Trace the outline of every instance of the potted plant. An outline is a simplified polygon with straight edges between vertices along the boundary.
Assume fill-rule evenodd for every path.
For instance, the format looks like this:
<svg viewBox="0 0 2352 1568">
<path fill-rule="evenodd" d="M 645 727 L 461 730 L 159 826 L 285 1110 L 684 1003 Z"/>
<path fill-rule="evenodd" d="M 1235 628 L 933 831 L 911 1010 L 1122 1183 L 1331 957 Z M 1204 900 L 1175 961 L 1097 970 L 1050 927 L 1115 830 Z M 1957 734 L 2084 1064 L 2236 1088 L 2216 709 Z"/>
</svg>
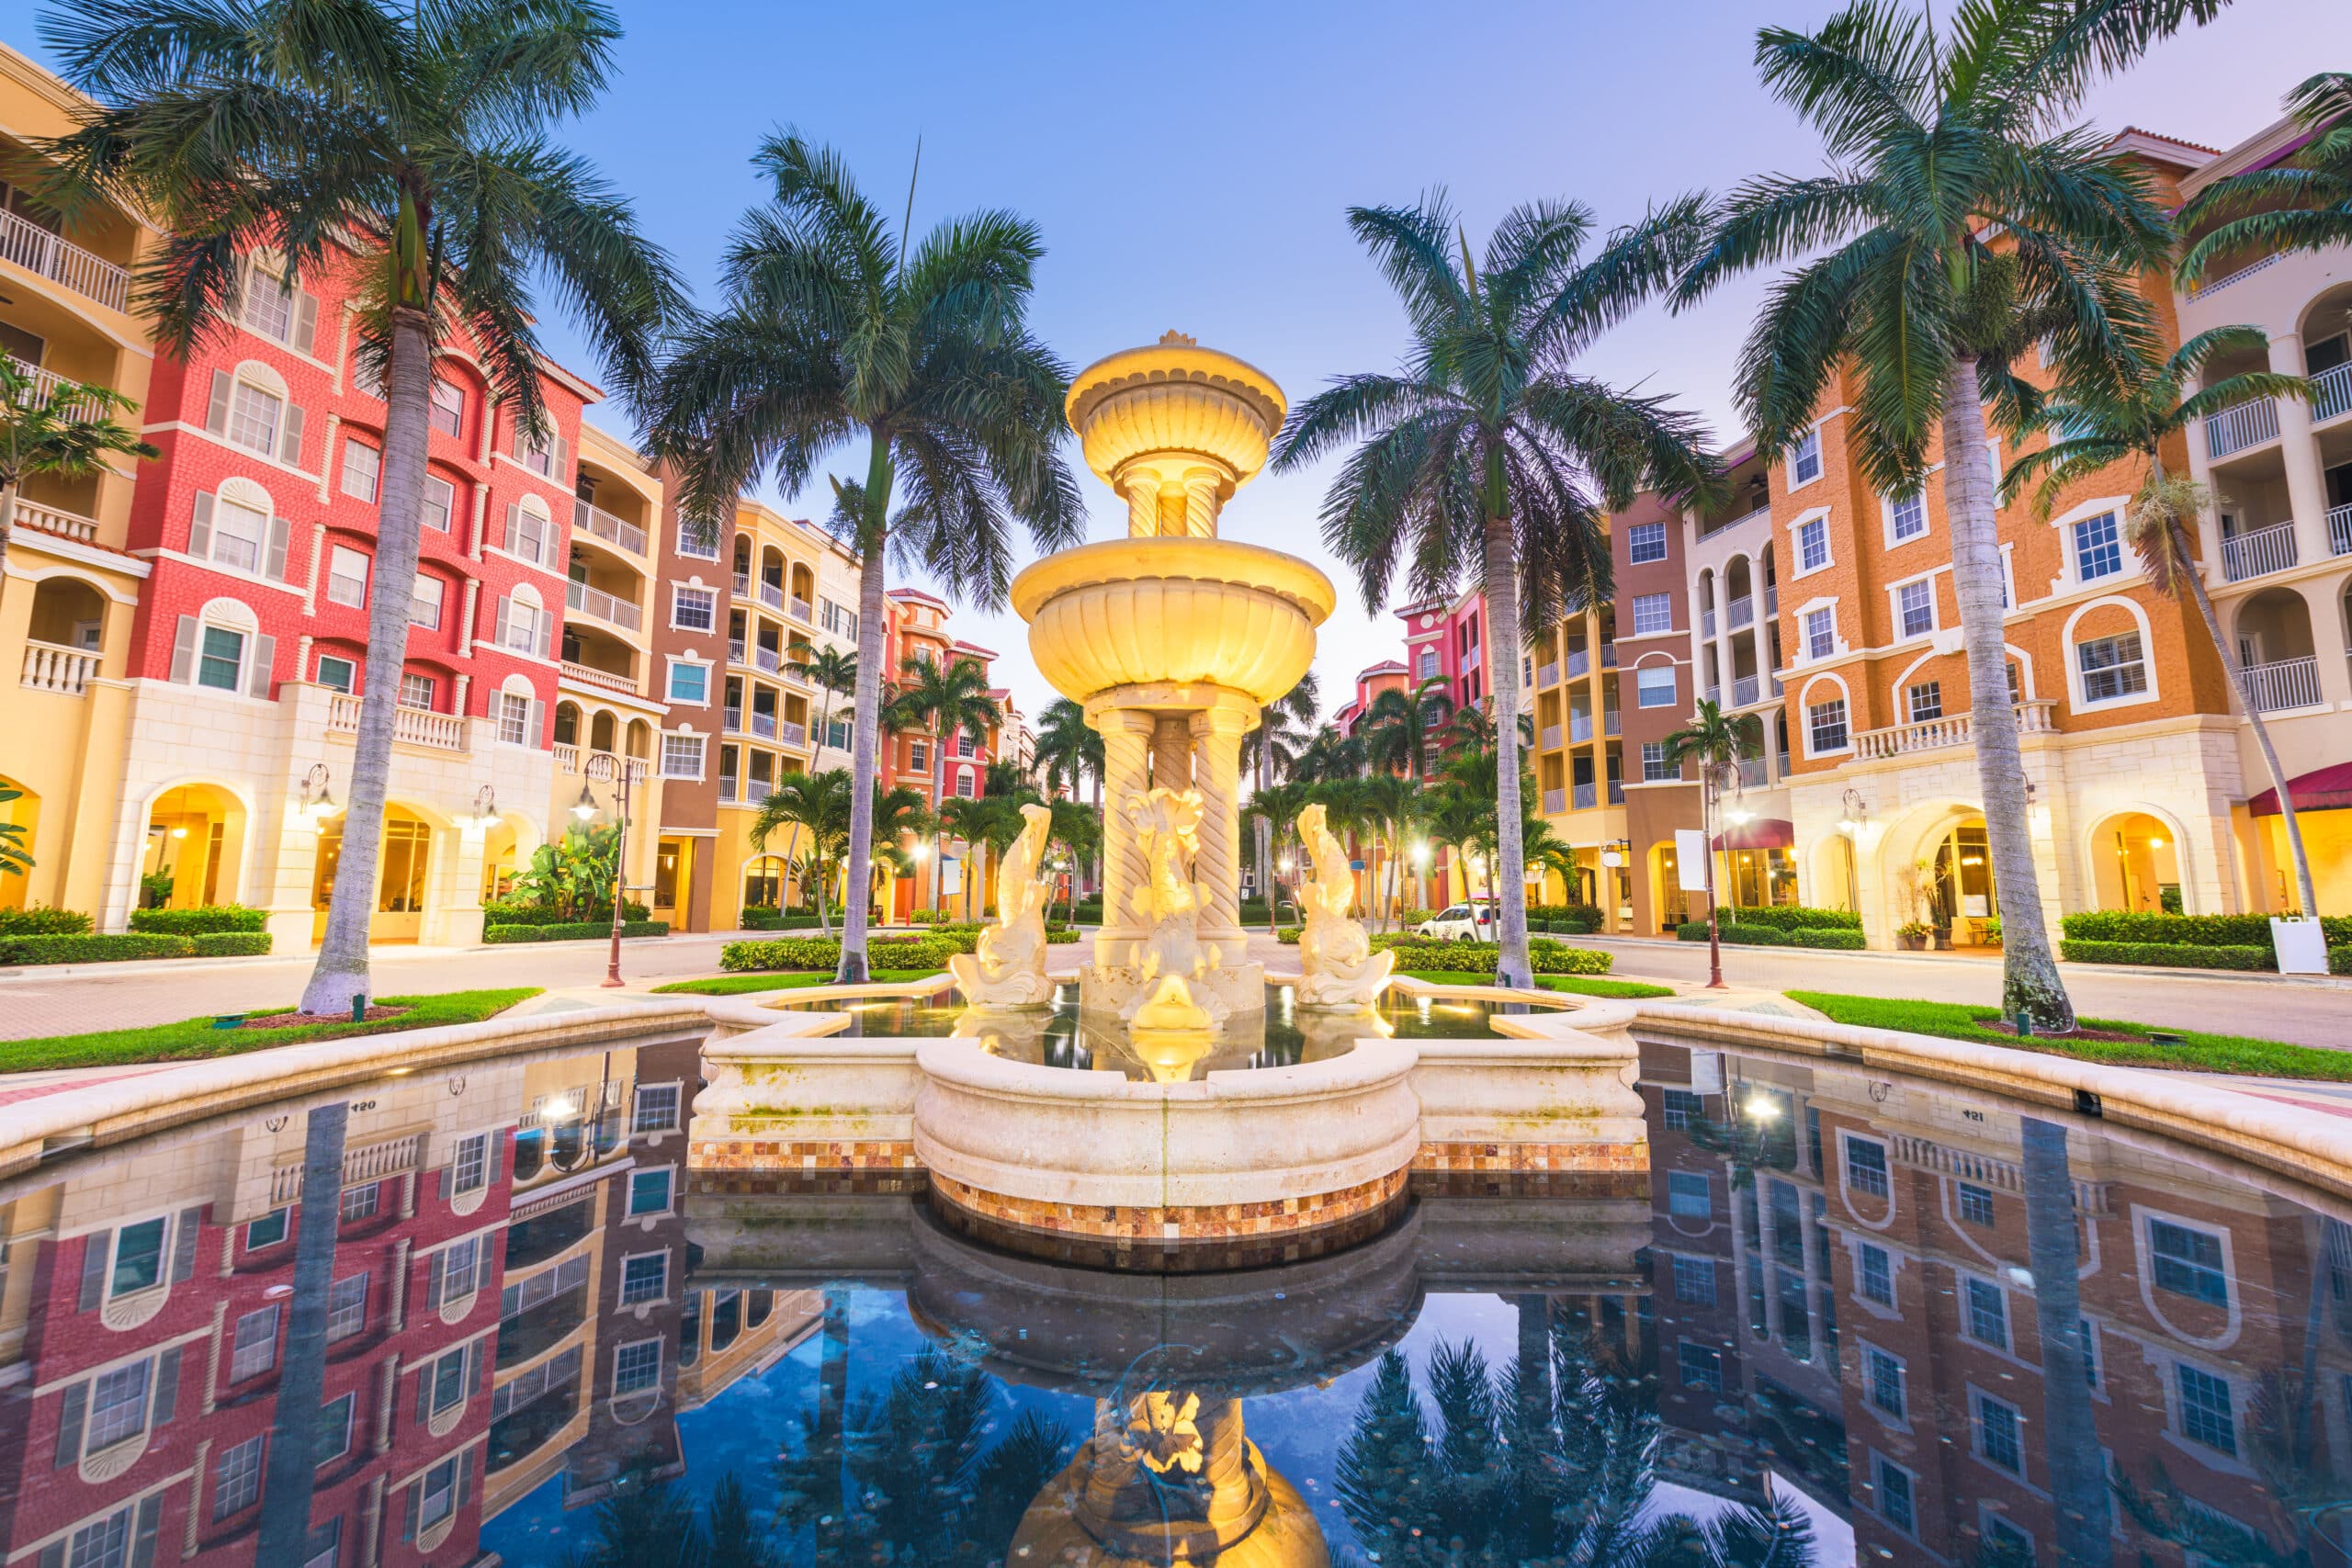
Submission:
<svg viewBox="0 0 2352 1568">
<path fill-rule="evenodd" d="M 2002 928 L 1999 917 L 1988 917 L 1977 922 L 1980 942 L 1984 945 L 1998 947 L 2002 945 Z"/>
<path fill-rule="evenodd" d="M 1896 928 L 1895 934 L 1902 949 L 1905 951 L 1920 951 L 1925 947 L 1931 930 L 1925 922 L 1914 919 Z"/>
</svg>

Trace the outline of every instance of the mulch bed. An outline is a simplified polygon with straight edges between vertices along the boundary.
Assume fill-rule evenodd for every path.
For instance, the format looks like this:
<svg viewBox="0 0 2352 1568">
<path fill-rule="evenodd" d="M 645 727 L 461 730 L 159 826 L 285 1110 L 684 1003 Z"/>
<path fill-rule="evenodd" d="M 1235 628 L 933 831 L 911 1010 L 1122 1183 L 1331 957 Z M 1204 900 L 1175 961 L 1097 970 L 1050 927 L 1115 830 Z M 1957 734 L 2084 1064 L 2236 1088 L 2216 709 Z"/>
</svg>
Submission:
<svg viewBox="0 0 2352 1568">
<path fill-rule="evenodd" d="M 335 1012 L 319 1013 L 290 1011 L 246 1018 L 238 1027 L 242 1029 L 270 1029 L 295 1026 L 347 1023 L 354 1021 L 348 1009 Z M 408 1011 L 408 1008 L 371 1004 L 364 1014 L 364 1021 L 377 1021 L 401 1017 Z"/>
</svg>

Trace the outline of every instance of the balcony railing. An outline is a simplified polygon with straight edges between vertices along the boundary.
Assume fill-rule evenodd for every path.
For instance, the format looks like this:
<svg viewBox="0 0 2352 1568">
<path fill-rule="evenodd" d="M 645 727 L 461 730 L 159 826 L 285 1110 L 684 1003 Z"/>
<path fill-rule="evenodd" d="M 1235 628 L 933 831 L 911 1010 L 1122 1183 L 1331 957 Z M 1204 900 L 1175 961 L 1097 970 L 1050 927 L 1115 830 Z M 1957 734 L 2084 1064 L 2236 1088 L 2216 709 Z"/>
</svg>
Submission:
<svg viewBox="0 0 2352 1568">
<path fill-rule="evenodd" d="M 1611 707 L 1604 710 L 1604 718 L 1603 730 L 1606 735 L 1614 736 L 1620 734 L 1621 725 L 1619 709 Z"/>
<path fill-rule="evenodd" d="M 1569 739 L 1572 743 L 1587 741 L 1593 738 L 1593 723 L 1590 715 L 1587 713 L 1572 713 L 1569 721 Z"/>
<path fill-rule="evenodd" d="M 580 749 L 575 743 L 555 742 L 552 749 L 556 771 L 565 774 L 577 774 L 580 771 Z"/>
<path fill-rule="evenodd" d="M 1588 649 L 1577 649 L 1566 654 L 1566 671 L 1567 678 L 1574 679 L 1585 676 L 1589 670 L 1590 657 Z"/>
<path fill-rule="evenodd" d="M 1597 803 L 1597 786 L 1592 783 L 1577 783 L 1573 787 L 1572 801 L 1574 809 L 1581 810 L 1593 808 Z"/>
<path fill-rule="evenodd" d="M 2329 541 L 2332 554 L 2337 556 L 2352 554 L 2352 503 L 2331 509 L 2326 515 Z"/>
<path fill-rule="evenodd" d="M 575 500 L 574 528 L 642 557 L 646 553 L 647 538 L 643 529 L 585 501 Z"/>
<path fill-rule="evenodd" d="M 1751 625 L 1754 619 L 1755 606 L 1752 597 L 1743 595 L 1730 601 L 1728 605 L 1729 626 L 1735 629 Z"/>
<path fill-rule="evenodd" d="M 128 298 L 127 270 L 59 237 L 17 213 L 0 211 L 0 256 L 119 312 L 126 309 Z"/>
<path fill-rule="evenodd" d="M 1735 678 L 1733 685 L 1733 703 L 1736 707 L 1743 707 L 1758 703 L 1760 695 L 1760 682 L 1757 675 Z"/>
<path fill-rule="evenodd" d="M 2216 460 L 2276 439 L 2279 433 L 2278 408 L 2273 399 L 2256 399 L 2212 414 L 2204 421 L 2209 458 Z"/>
<path fill-rule="evenodd" d="M 1971 739 L 1971 715 L 1964 713 L 1946 717 L 1860 732 L 1854 737 L 1857 757 L 1863 761 L 1970 744 Z M 2014 705 L 2019 734 L 2046 733 L 2053 730 L 2054 701 L 2043 699 Z"/>
<path fill-rule="evenodd" d="M 2224 539 L 2222 545 L 2225 579 L 2233 582 L 2292 568 L 2298 563 L 2294 525 L 2290 521 L 2244 533 Z"/>
<path fill-rule="evenodd" d="M 2316 656 L 2308 656 L 2247 666 L 2245 671 L 2246 685 L 2257 710 L 2264 713 L 2317 705 L 2322 702 Z"/>
<path fill-rule="evenodd" d="M 1701 619 L 1702 637 L 1711 638 L 1716 635 L 1717 627 L 1717 613 L 1712 608 L 1702 609 Z"/>
<path fill-rule="evenodd" d="M 1722 698 L 1722 687 L 1718 684 L 1710 684 L 1703 689 L 1702 696 L 1708 701 L 1715 703 L 1720 705 Z"/>
<path fill-rule="evenodd" d="M 738 705 L 728 705 L 723 710 L 723 727 L 728 732 L 740 733 L 741 729 L 742 709 Z"/>
<path fill-rule="evenodd" d="M 1777 615 L 1777 584 L 1768 584 L 1765 588 L 1763 597 L 1763 608 L 1765 615 L 1769 617 Z"/>
<path fill-rule="evenodd" d="M 1566 811 L 1566 793 L 1563 789 L 1555 788 L 1544 790 L 1543 799 L 1543 809 L 1545 814 L 1556 815 Z"/>
<path fill-rule="evenodd" d="M 2331 367 L 2310 378 L 2314 387 L 2314 394 L 2311 402 L 2311 418 L 2315 425 L 2352 413 L 2352 361 Z"/>
<path fill-rule="evenodd" d="M 28 639 L 26 647 L 20 684 L 28 689 L 73 696 L 83 695 L 89 682 L 99 674 L 100 656 L 96 652 Z"/>
<path fill-rule="evenodd" d="M 2280 258 L 2276 254 L 2266 256 L 2224 275 L 2205 280 L 2191 288 L 2188 292 L 2190 299 L 2200 299 L 2271 266 Z"/>
<path fill-rule="evenodd" d="M 1758 757 L 1740 760 L 1737 765 L 1737 778 L 1742 788 L 1763 788 L 1769 784 L 1768 765 L 1763 758 Z"/>
<path fill-rule="evenodd" d="M 777 716 L 773 713 L 764 713 L 754 710 L 750 716 L 750 732 L 754 736 L 765 739 L 775 739 L 777 734 Z"/>
<path fill-rule="evenodd" d="M 802 599 L 796 598 L 789 600 L 788 612 L 793 618 L 805 624 L 813 624 L 813 608 L 809 602 Z"/>
<path fill-rule="evenodd" d="M 637 630 L 641 625 L 641 611 L 638 605 L 605 591 L 597 589 L 577 581 L 567 581 L 566 606 L 591 617 L 625 629 Z"/>
<path fill-rule="evenodd" d="M 1557 750 L 1561 744 L 1561 727 L 1555 724 L 1543 728 L 1541 739 L 1541 750 Z"/>
<path fill-rule="evenodd" d="M 99 525 L 96 520 L 19 498 L 12 525 L 16 528 L 31 528 L 85 543 L 96 543 Z"/>
<path fill-rule="evenodd" d="M 733 597 L 749 600 L 752 596 L 752 579 L 749 572 L 739 572 L 732 574 L 730 586 Z"/>
<path fill-rule="evenodd" d="M 747 646 L 744 640 L 740 638 L 730 638 L 729 644 L 730 660 L 738 665 L 747 663 Z"/>
<path fill-rule="evenodd" d="M 739 794 L 739 784 L 737 778 L 732 775 L 721 774 L 718 782 L 718 798 L 721 803 L 736 803 Z"/>
<path fill-rule="evenodd" d="M 803 724 L 784 720 L 779 726 L 779 738 L 786 746 L 806 749 L 808 737 L 807 727 Z"/>
<path fill-rule="evenodd" d="M 1600 665 L 1603 670 L 1615 669 L 1619 664 L 1619 655 L 1617 647 L 1613 640 L 1603 643 L 1600 652 Z"/>
<path fill-rule="evenodd" d="M 633 676 L 618 674 L 571 660 L 563 660 L 560 665 L 561 673 L 565 678 L 611 690 L 636 694 L 637 683 Z"/>
<path fill-rule="evenodd" d="M 1557 660 L 1542 665 L 1538 671 L 1538 686 L 1548 687 L 1558 683 L 1560 677 L 1560 666 Z"/>
<path fill-rule="evenodd" d="M 442 750 L 463 751 L 467 750 L 465 720 L 459 716 L 402 706 L 395 709 L 393 739 L 398 742 Z M 327 727 L 330 731 L 356 735 L 362 701 L 358 696 L 334 693 L 331 697 Z"/>
<path fill-rule="evenodd" d="M 1608 782 L 1606 789 L 1608 802 L 1611 805 L 1623 805 L 1624 801 L 1624 785 L 1622 781 L 1612 779 Z"/>
<path fill-rule="evenodd" d="M 753 649 L 753 666 L 763 672 L 775 673 L 781 670 L 782 657 L 780 650 L 761 645 Z"/>
<path fill-rule="evenodd" d="M 781 584 L 763 580 L 758 585 L 758 599 L 772 608 L 782 609 L 785 604 L 785 594 Z"/>
<path fill-rule="evenodd" d="M 68 378 L 12 355 L 10 359 L 19 375 L 28 378 L 31 383 L 29 396 L 39 402 L 46 402 L 60 386 L 67 383 Z M 76 398 L 63 405 L 68 412 L 88 418 L 96 418 L 100 412 L 89 398 Z M 0 211 L 0 220 L 11 216 Z"/>
<path fill-rule="evenodd" d="M 771 780 L 753 779 L 749 782 L 744 794 L 745 803 L 754 805 L 762 804 L 774 792 L 775 786 Z"/>
</svg>

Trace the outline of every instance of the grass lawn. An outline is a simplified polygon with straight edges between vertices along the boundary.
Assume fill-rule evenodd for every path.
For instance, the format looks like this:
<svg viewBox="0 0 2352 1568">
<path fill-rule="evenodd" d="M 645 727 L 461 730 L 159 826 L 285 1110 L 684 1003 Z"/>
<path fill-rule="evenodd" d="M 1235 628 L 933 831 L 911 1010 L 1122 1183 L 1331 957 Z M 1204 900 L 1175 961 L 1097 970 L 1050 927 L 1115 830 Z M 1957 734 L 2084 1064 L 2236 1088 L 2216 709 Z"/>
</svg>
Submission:
<svg viewBox="0 0 2352 1568">
<path fill-rule="evenodd" d="M 2179 1043 L 2017 1038 L 1982 1026 L 2002 1016 L 1997 1008 L 1796 990 L 1784 994 L 1841 1023 L 1903 1031 L 2062 1055 L 2106 1065 L 2184 1069 L 2251 1076 L 2352 1081 L 2352 1054 L 2256 1038 L 2178 1031 Z M 2140 1022 L 2086 1018 L 2080 1021 L 2086 1028 L 2144 1037 L 2153 1027 Z"/>
<path fill-rule="evenodd" d="M 1554 991 L 1614 998 L 1647 998 L 1670 997 L 1676 994 L 1671 987 L 1638 982 L 1577 976 L 1539 976 L 1534 978 L 1538 987 Z M 1399 971 L 1402 976 L 1435 984 L 1464 986 L 1493 986 L 1495 976 L 1441 971 Z"/>
<path fill-rule="evenodd" d="M 540 994 L 539 987 L 373 998 L 379 1005 L 407 1007 L 410 1010 L 399 1018 L 359 1023 L 343 1022 L 263 1029 L 213 1029 L 211 1016 L 143 1028 L 0 1042 L 0 1073 L 202 1059 L 232 1055 L 270 1046 L 478 1021 Z"/>
<path fill-rule="evenodd" d="M 652 987 L 653 992 L 723 996 L 831 985 L 834 979 L 830 972 L 758 972 L 724 975 L 713 977 L 673 982 Z M 926 978 L 943 972 L 936 970 L 877 970 L 870 973 L 872 982 L 902 982 Z"/>
</svg>

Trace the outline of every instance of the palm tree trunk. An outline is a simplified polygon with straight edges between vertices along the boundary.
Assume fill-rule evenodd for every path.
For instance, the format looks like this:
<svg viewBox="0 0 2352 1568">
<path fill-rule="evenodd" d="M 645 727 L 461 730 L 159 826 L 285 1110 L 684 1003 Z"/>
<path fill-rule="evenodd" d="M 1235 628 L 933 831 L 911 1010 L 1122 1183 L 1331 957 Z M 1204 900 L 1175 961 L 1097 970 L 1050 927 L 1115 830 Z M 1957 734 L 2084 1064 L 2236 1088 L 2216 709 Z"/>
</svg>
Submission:
<svg viewBox="0 0 2352 1568">
<path fill-rule="evenodd" d="M 809 1446 L 820 1469 L 819 1513 L 831 1519 L 830 1528 L 821 1524 L 815 1530 L 815 1562 L 827 1568 L 842 1561 L 841 1543 L 849 1537 L 845 1470 L 847 1438 L 845 1419 L 850 1353 L 849 1292 L 838 1286 L 825 1290 L 821 1329 L 816 1425 Z"/>
<path fill-rule="evenodd" d="M 0 485 L 0 599 L 4 599 L 6 581 L 6 558 L 18 497 L 19 482 L 13 475 Z"/>
<path fill-rule="evenodd" d="M 944 738 L 934 739 L 933 752 L 933 849 L 930 906 L 934 914 L 941 912 L 942 889 L 944 875 L 944 848 L 945 832 L 941 821 L 941 813 L 945 803 L 944 782 L 946 743 Z"/>
<path fill-rule="evenodd" d="M 383 487 L 372 573 L 367 659 L 336 873 L 322 945 L 300 1004 L 302 1011 L 320 1014 L 347 1012 L 355 998 L 369 994 L 368 934 L 374 906 L 399 689 L 407 644 L 419 549 L 421 511 L 428 447 L 432 351 L 424 313 L 403 307 L 391 317 L 382 470 Z"/>
<path fill-rule="evenodd" d="M 2109 1560 L 2110 1504 L 2084 1356 L 2080 1312 L 2079 1247 L 2064 1126 L 2030 1116 L 2022 1121 L 2022 1175 L 2030 1271 L 2043 1370 L 2045 1458 L 2057 1519 L 2058 1561 L 2094 1563 Z"/>
<path fill-rule="evenodd" d="M 2280 813 L 2296 875 L 2302 915 L 2315 918 L 2319 912 L 2310 865 L 2288 781 L 2242 667 L 2222 628 L 2184 531 L 2176 516 L 2167 522 L 2173 552 L 2181 562 L 2196 604 L 2249 724 L 2280 805 Z"/>
<path fill-rule="evenodd" d="M 1992 476 L 1985 459 L 1986 434 L 1974 356 L 1962 355 L 1954 360 L 1942 423 L 1944 490 L 1951 532 L 1954 588 L 1961 614 L 1971 692 L 1971 733 L 1978 764 L 1988 843 L 2002 915 L 2005 1016 L 2030 1013 L 2037 1032 L 2072 1032 L 2075 1016 L 2048 940 L 2036 866 L 2016 716 L 2009 695 L 2004 634 L 2004 585 Z"/>
<path fill-rule="evenodd" d="M 314 1421 L 323 1397 L 329 1290 L 334 1272 L 339 1215 L 338 1205 L 324 1195 L 339 1191 L 344 1172 L 349 1106 L 340 1098 L 307 1112 L 303 1190 L 315 1198 L 300 1205 L 288 1334 L 277 1380 L 255 1562 L 292 1562 L 307 1558 L 316 1469 L 313 1460 Z"/>
<path fill-rule="evenodd" d="M 1485 529 L 1485 582 L 1498 764 L 1498 861 L 1489 886 L 1510 886 L 1516 893 L 1509 901 L 1496 897 L 1499 945 L 1497 984 L 1503 987 L 1527 987 L 1532 979 L 1523 886 L 1523 852 L 1518 709 L 1518 657 L 1521 642 L 1517 592 L 1515 544 L 1509 517 L 1490 514 Z"/>
<path fill-rule="evenodd" d="M 876 431 L 869 433 L 872 441 L 866 492 L 867 524 L 861 545 L 859 659 L 854 726 L 849 869 L 841 953 L 835 983 L 861 984 L 869 978 L 866 935 L 871 900 L 873 817 L 885 627 L 885 527 L 893 473 L 887 436 Z"/>
</svg>

